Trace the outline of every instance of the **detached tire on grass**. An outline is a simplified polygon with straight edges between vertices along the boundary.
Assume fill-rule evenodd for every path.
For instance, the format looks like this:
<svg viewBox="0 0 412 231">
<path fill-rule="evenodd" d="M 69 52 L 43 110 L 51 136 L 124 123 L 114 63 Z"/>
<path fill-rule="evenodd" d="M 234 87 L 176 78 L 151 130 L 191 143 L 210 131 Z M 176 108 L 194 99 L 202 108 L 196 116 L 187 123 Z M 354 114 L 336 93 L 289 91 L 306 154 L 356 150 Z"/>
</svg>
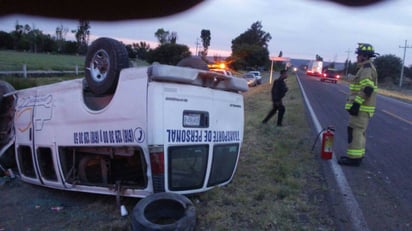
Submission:
<svg viewBox="0 0 412 231">
<path fill-rule="evenodd" d="M 195 207 L 191 201 L 185 196 L 179 194 L 164 192 L 156 193 L 140 200 L 133 209 L 132 222 L 132 231 L 139 231 L 192 231 L 195 229 L 196 221 Z"/>
<path fill-rule="evenodd" d="M 87 52 L 85 64 L 86 71 L 85 72 L 85 76 L 88 86 L 93 93 L 97 96 L 108 94 L 113 94 L 117 86 L 119 76 L 121 69 L 129 67 L 128 57 L 128 53 L 124 45 L 119 41 L 109 38 L 99 38 L 92 43 Z"/>
</svg>

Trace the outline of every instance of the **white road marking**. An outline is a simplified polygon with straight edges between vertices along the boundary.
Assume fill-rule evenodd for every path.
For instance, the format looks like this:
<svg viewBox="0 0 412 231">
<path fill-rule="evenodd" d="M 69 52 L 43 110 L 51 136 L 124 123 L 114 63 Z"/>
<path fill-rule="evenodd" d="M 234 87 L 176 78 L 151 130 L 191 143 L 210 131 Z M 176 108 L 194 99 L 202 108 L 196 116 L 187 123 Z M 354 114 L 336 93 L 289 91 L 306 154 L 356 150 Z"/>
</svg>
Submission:
<svg viewBox="0 0 412 231">
<path fill-rule="evenodd" d="M 412 121 L 405 119 L 402 117 L 390 112 L 386 110 L 383 110 L 381 111 L 391 116 L 404 122 L 410 124 L 408 125 L 412 125 Z"/>
</svg>

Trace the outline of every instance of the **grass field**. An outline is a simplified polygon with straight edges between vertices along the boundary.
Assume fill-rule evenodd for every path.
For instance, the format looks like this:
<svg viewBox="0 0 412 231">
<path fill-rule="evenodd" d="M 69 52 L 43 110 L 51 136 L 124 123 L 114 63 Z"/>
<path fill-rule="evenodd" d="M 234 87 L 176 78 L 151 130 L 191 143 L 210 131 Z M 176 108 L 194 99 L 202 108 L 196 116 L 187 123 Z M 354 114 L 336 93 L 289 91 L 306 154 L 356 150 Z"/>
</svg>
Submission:
<svg viewBox="0 0 412 231">
<path fill-rule="evenodd" d="M 26 64 L 27 70 L 71 70 L 75 71 L 76 64 L 80 70 L 84 69 L 84 62 L 85 58 L 84 56 L 66 55 L 44 54 L 39 54 L 24 52 L 20 52 L 5 50 L 0 50 L 0 71 L 21 71 L 23 67 L 23 64 Z"/>
</svg>

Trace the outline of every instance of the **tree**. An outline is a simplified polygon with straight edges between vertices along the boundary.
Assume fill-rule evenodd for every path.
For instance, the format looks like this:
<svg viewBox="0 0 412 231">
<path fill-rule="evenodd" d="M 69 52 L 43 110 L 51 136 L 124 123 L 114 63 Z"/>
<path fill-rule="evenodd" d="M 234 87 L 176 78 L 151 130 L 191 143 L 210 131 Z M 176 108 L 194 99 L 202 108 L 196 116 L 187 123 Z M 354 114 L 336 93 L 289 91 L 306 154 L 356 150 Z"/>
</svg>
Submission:
<svg viewBox="0 0 412 231">
<path fill-rule="evenodd" d="M 160 44 L 161 45 L 165 45 L 163 44 L 169 43 L 176 44 L 177 40 L 177 33 L 175 32 L 171 32 L 167 31 L 162 28 L 160 28 L 155 32 L 155 36 L 158 40 Z"/>
<path fill-rule="evenodd" d="M 412 65 L 408 66 L 410 67 L 405 67 L 404 72 L 404 74 L 406 78 L 410 78 L 412 81 Z"/>
<path fill-rule="evenodd" d="M 155 36 L 158 40 L 160 44 L 161 45 L 162 45 L 168 42 L 169 32 L 170 31 L 166 31 L 162 28 L 160 28 L 155 32 Z"/>
<path fill-rule="evenodd" d="M 191 55 L 190 49 L 186 45 L 167 43 L 162 45 L 161 45 L 155 49 L 150 51 L 148 54 L 147 61 L 148 63 L 158 62 L 162 64 L 175 65 L 182 59 Z"/>
<path fill-rule="evenodd" d="M 23 25 L 18 23 L 18 20 L 15 25 L 14 30 L 9 33 L 4 32 L 0 30 L 0 49 L 13 49 L 17 51 L 36 52 L 40 53 L 42 52 L 70 54 L 74 54 L 79 53 L 79 49 L 78 42 L 70 41 L 65 41 L 66 34 L 69 30 L 62 25 L 57 27 L 55 35 L 45 34 L 40 30 L 30 26 L 27 24 Z M 89 30 L 87 29 L 84 38 L 84 44 L 88 43 Z M 90 28 L 89 24 L 86 24 L 86 27 L 81 27 L 81 29 L 88 28 Z M 78 33 L 80 32 L 74 29 L 73 33 Z M 87 47 L 83 50 L 87 51 Z"/>
<path fill-rule="evenodd" d="M 135 51 L 132 46 L 132 45 L 129 44 L 125 46 L 126 49 L 128 53 L 128 57 L 132 59 L 135 59 L 137 56 Z"/>
<path fill-rule="evenodd" d="M 71 32 L 75 33 L 76 40 L 78 44 L 78 50 L 79 54 L 86 54 L 89 41 L 90 31 L 90 25 L 89 21 L 85 20 L 79 20 L 79 22 L 78 29 Z"/>
<path fill-rule="evenodd" d="M 398 57 L 394 55 L 384 55 L 377 57 L 374 61 L 374 63 L 376 67 L 378 75 L 378 81 L 382 83 L 385 82 L 389 81 L 395 84 L 399 84 L 401 70 L 402 62 L 401 58 Z"/>
<path fill-rule="evenodd" d="M 284 66 L 283 61 L 276 61 L 274 67 L 275 70 L 278 70 L 283 69 Z M 278 57 L 282 57 L 283 56 L 283 52 L 281 51 L 280 50 Z"/>
<path fill-rule="evenodd" d="M 61 26 L 56 27 L 56 38 L 57 48 L 57 52 L 60 53 L 62 52 L 65 41 L 66 35 L 68 31 L 68 28 L 63 27 L 63 25 L 59 25 Z"/>
<path fill-rule="evenodd" d="M 21 35 L 22 34 L 27 34 L 30 30 L 31 32 L 31 27 L 27 24 L 23 25 L 25 26 L 18 24 L 20 23 L 16 22 L 15 29 L 16 32 Z"/>
<path fill-rule="evenodd" d="M 9 33 L 2 31 L 0 31 L 0 49 L 13 49 L 13 37 Z"/>
<path fill-rule="evenodd" d="M 168 37 L 168 42 L 170 42 L 172 44 L 176 44 L 177 40 L 177 32 L 171 32 L 169 36 Z"/>
<path fill-rule="evenodd" d="M 202 56 L 205 57 L 207 56 L 208 52 L 208 48 L 210 45 L 211 38 L 211 34 L 210 30 L 202 29 L 201 32 L 201 38 L 203 47 L 203 51 L 201 53 Z"/>
<path fill-rule="evenodd" d="M 150 45 L 147 43 L 142 41 L 138 43 L 133 43 L 132 46 L 134 51 L 135 51 L 137 58 L 144 60 L 146 60 L 149 52 L 150 50 Z"/>
<path fill-rule="evenodd" d="M 270 62 L 269 58 L 268 43 L 272 37 L 270 34 L 262 30 L 262 25 L 260 21 L 257 21 L 251 25 L 251 26 L 248 30 L 232 40 L 232 45 L 231 47 L 232 51 L 231 60 L 233 60 L 231 67 L 235 69 L 239 69 L 267 67 L 269 66 Z"/>
<path fill-rule="evenodd" d="M 43 51 L 42 50 L 42 43 L 43 35 L 42 31 L 41 31 L 37 29 L 33 29 L 27 33 L 27 36 L 29 40 L 30 44 L 30 51 L 35 53 Z"/>
<path fill-rule="evenodd" d="M 12 37 L 14 42 L 14 46 L 13 44 L 15 50 L 23 50 L 27 51 L 30 50 L 30 43 L 27 33 L 30 32 L 31 28 L 27 23 L 25 26 L 24 26 L 16 22 L 15 27 L 15 29 L 11 34 Z"/>
<path fill-rule="evenodd" d="M 76 54 L 78 49 L 77 42 L 73 41 L 66 41 L 64 44 L 63 48 L 62 53 L 69 54 Z"/>
</svg>

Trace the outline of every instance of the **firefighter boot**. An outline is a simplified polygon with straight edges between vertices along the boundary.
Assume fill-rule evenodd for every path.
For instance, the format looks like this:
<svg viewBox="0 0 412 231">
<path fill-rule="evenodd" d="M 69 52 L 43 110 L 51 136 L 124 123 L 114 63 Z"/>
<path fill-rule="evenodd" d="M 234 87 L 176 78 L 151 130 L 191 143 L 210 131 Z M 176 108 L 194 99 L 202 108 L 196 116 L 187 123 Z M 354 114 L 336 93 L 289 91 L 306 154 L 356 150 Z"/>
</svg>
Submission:
<svg viewBox="0 0 412 231">
<path fill-rule="evenodd" d="M 344 156 L 343 156 L 338 160 L 338 164 L 342 165 L 353 166 L 359 166 L 361 164 L 362 160 L 362 158 L 351 158 Z"/>
</svg>

